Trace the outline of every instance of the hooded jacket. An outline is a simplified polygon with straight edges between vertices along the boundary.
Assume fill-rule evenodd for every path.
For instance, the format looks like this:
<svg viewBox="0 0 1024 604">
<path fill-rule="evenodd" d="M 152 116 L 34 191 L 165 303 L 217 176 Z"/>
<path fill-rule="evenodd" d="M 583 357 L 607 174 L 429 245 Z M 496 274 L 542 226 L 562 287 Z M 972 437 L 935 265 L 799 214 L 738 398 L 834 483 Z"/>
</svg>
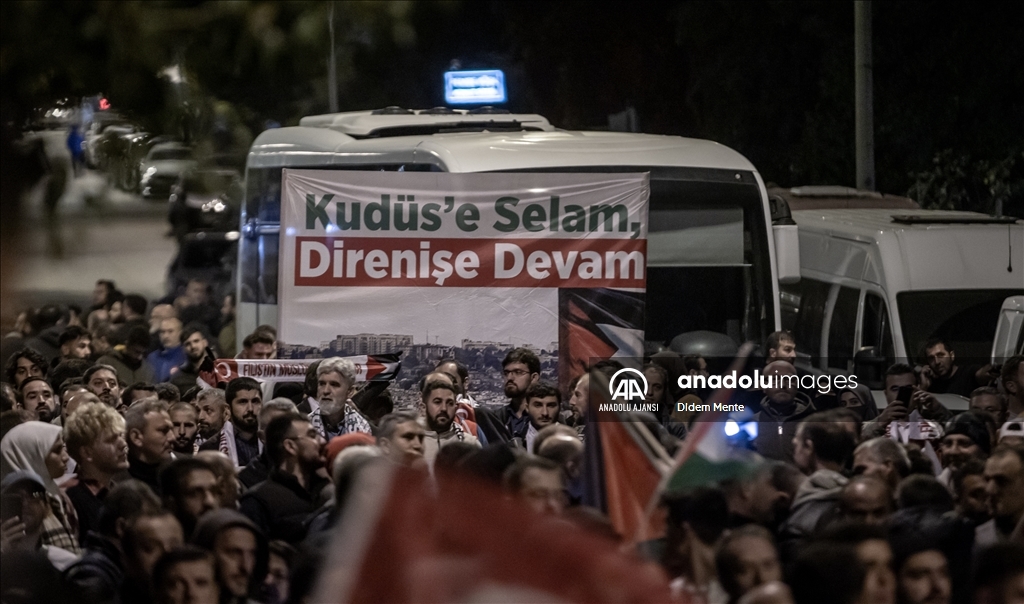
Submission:
<svg viewBox="0 0 1024 604">
<path fill-rule="evenodd" d="M 42 330 L 36 335 L 28 339 L 25 343 L 26 346 L 33 349 L 44 357 L 48 363 L 60 357 L 59 337 L 66 327 L 55 325 Z"/>
<path fill-rule="evenodd" d="M 81 560 L 67 568 L 63 574 L 65 580 L 76 595 L 76 601 L 85 604 L 102 604 L 119 601 L 119 590 L 124 578 L 120 551 L 112 541 L 94 532 L 88 534 L 85 541 L 86 550 Z"/>
<path fill-rule="evenodd" d="M 254 593 L 263 580 L 267 572 L 268 556 L 268 546 L 265 536 L 251 520 L 239 512 L 231 509 L 222 508 L 205 513 L 199 520 L 190 540 L 193 544 L 212 552 L 217 536 L 226 529 L 238 527 L 248 529 L 256 536 L 257 546 L 256 564 L 250 582 L 250 593 Z"/>
<path fill-rule="evenodd" d="M 754 421 L 758 422 L 758 434 L 755 440 L 755 447 L 758 453 L 767 458 L 792 463 L 793 459 L 793 448 L 792 441 L 797 429 L 799 422 L 816 411 L 813 403 L 807 394 L 797 391 L 794 398 L 795 408 L 789 415 L 781 415 L 766 396 L 761 402 L 761 410 L 754 415 Z"/>
<path fill-rule="evenodd" d="M 838 501 L 842 488 L 847 484 L 848 478 L 833 470 L 821 469 L 810 475 L 800 486 L 792 504 L 790 515 L 780 529 L 781 540 L 805 538 L 813 533 L 822 517 L 832 509 Z"/>
</svg>

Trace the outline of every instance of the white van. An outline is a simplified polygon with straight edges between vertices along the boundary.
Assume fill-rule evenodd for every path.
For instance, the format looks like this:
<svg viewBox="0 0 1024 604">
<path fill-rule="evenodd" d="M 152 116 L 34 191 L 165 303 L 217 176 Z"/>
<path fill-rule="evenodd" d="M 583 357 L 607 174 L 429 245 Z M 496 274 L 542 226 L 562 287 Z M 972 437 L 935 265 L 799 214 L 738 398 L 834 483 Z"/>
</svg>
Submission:
<svg viewBox="0 0 1024 604">
<path fill-rule="evenodd" d="M 679 137 L 628 133 L 567 131 L 554 128 L 543 116 L 511 113 L 487 108 L 468 111 L 443 108 L 415 111 L 391 107 L 383 110 L 331 114 L 302 118 L 300 125 L 261 132 L 251 147 L 246 166 L 246 198 L 241 211 L 237 298 L 237 333 L 240 339 L 260 324 L 277 325 L 278 256 L 282 168 L 309 168 L 346 171 L 523 172 L 650 172 L 651 190 L 649 220 L 646 340 L 664 346 L 682 333 L 710 334 L 710 339 L 737 345 L 748 340 L 760 342 L 779 327 L 778 279 L 797 277 L 795 226 L 774 226 L 763 181 L 751 163 L 735 151 L 716 143 Z M 782 259 L 791 259 L 781 270 L 776 267 L 777 241 Z"/>
<path fill-rule="evenodd" d="M 800 281 L 780 286 L 783 328 L 794 332 L 801 364 L 816 371 L 832 373 L 854 373 L 873 389 L 879 389 L 885 369 L 894 362 L 920 363 L 924 344 L 931 336 L 948 339 L 960 362 L 982 365 L 989 362 L 1002 307 L 1007 298 L 1024 294 L 1024 221 L 967 212 L 896 209 L 802 210 L 791 213 L 799 231 Z"/>
</svg>

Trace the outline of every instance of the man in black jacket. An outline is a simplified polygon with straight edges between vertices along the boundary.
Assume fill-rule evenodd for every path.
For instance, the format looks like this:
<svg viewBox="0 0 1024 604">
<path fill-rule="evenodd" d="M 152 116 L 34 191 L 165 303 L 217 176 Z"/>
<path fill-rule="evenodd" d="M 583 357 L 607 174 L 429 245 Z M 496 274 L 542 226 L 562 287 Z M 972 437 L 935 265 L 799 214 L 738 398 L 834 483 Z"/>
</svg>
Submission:
<svg viewBox="0 0 1024 604">
<path fill-rule="evenodd" d="M 128 473 L 131 477 L 143 481 L 156 492 L 160 491 L 158 473 L 161 465 L 171 460 L 173 447 L 176 437 L 168 412 L 167 403 L 153 399 L 139 400 L 132 404 L 125 413 L 126 431 L 129 448 L 128 455 L 129 466 Z"/>
<path fill-rule="evenodd" d="M 112 407 L 96 402 L 82 404 L 71 417 L 66 420 L 64 438 L 69 455 L 77 462 L 75 477 L 64 485 L 65 491 L 77 513 L 79 526 L 79 540 L 83 544 L 89 532 L 95 529 L 103 507 L 104 501 L 114 487 L 114 476 L 128 469 L 127 446 L 124 420 Z"/>
<path fill-rule="evenodd" d="M 266 429 L 272 420 L 283 415 L 297 412 L 296 405 L 287 399 L 281 398 L 275 398 L 263 404 L 258 417 L 259 428 L 258 437 L 264 445 L 262 452 L 238 472 L 237 478 L 244 488 L 248 489 L 265 480 L 269 475 L 271 467 L 266 447 Z"/>
<path fill-rule="evenodd" d="M 279 539 L 295 545 L 302 540 L 306 534 L 305 522 L 319 505 L 318 496 L 328 481 L 317 473 L 323 467 L 325 442 L 318 432 L 307 419 L 296 413 L 283 415 L 272 420 L 266 428 L 266 450 L 273 469 L 266 480 L 248 491 L 240 500 L 240 511 L 255 523 L 270 540 Z"/>
<path fill-rule="evenodd" d="M 86 604 L 117 602 L 124 577 L 124 565 L 121 552 L 121 539 L 126 525 L 135 518 L 144 514 L 154 514 L 160 511 L 160 501 L 146 485 L 136 480 L 126 480 L 114 487 L 106 498 L 95 531 L 89 533 L 84 544 L 85 552 L 81 560 L 67 568 L 64 573 L 65 580 L 76 595 L 76 601 Z"/>
<path fill-rule="evenodd" d="M 475 411 L 479 428 L 484 431 L 488 443 L 508 442 L 515 437 L 524 438 L 529 426 L 529 416 L 526 412 L 526 391 L 533 384 L 539 380 L 541 367 L 539 359 L 530 349 L 518 348 L 508 353 L 502 363 L 505 395 L 510 399 L 508 404 L 493 412 L 479 407 Z"/>
<path fill-rule="evenodd" d="M 755 440 L 755 446 L 758 453 L 767 458 L 792 463 L 794 450 L 793 441 L 799 422 L 816 411 L 813 403 L 808 396 L 798 390 L 798 375 L 793 365 L 787 361 L 781 360 L 768 363 L 763 372 L 772 382 L 772 386 L 765 389 L 765 396 L 760 405 L 760 410 L 754 415 L 754 421 L 758 422 L 758 434 Z"/>
<path fill-rule="evenodd" d="M 183 328 L 181 336 L 187 359 L 185 363 L 172 372 L 170 381 L 183 393 L 197 385 L 197 379 L 201 378 L 207 383 L 208 387 L 216 386 L 216 378 L 214 370 L 215 353 L 210 349 L 206 332 L 201 324 L 195 323 L 190 323 Z"/>
</svg>

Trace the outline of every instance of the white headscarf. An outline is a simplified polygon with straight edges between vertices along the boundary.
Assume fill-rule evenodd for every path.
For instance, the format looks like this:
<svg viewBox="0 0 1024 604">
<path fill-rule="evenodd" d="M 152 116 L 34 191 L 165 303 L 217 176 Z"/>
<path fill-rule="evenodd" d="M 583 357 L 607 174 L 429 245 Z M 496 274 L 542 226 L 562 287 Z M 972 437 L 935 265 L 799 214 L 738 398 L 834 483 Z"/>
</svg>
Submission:
<svg viewBox="0 0 1024 604">
<path fill-rule="evenodd" d="M 36 421 L 29 421 L 16 426 L 5 435 L 0 443 L 0 478 L 16 470 L 31 470 L 42 478 L 48 492 L 55 496 L 60 497 L 60 490 L 46 467 L 46 457 L 62 433 L 62 429 L 57 425 Z"/>
</svg>

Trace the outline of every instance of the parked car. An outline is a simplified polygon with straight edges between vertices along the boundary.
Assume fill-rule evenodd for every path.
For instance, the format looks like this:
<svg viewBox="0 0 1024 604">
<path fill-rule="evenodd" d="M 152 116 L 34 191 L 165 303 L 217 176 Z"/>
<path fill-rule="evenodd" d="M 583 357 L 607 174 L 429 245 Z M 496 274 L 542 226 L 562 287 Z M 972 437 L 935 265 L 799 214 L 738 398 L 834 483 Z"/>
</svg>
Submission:
<svg viewBox="0 0 1024 604">
<path fill-rule="evenodd" d="M 237 170 L 218 167 L 195 167 L 182 173 L 172 188 L 169 198 L 169 207 L 168 218 L 175 236 L 180 241 L 189 233 L 200 231 L 229 231 L 238 229 L 238 214 L 243 194 L 242 178 Z"/>
<path fill-rule="evenodd" d="M 107 170 L 110 156 L 116 155 L 120 137 L 137 131 L 137 127 L 133 124 L 120 120 L 115 116 L 105 116 L 105 120 L 94 120 L 84 134 L 85 144 L 83 149 L 86 165 L 91 169 Z"/>
<path fill-rule="evenodd" d="M 138 192 L 141 178 L 140 167 L 154 141 L 153 135 L 146 132 L 132 132 L 118 136 L 118 146 L 116 156 L 112 156 L 107 159 L 107 171 L 111 184 L 125 191 Z"/>
<path fill-rule="evenodd" d="M 140 166 L 141 175 L 139 187 L 141 195 L 148 199 L 168 199 L 172 188 L 179 178 L 181 174 L 193 168 L 196 164 L 191 149 L 181 143 L 175 142 L 168 142 L 153 145 Z"/>
</svg>

